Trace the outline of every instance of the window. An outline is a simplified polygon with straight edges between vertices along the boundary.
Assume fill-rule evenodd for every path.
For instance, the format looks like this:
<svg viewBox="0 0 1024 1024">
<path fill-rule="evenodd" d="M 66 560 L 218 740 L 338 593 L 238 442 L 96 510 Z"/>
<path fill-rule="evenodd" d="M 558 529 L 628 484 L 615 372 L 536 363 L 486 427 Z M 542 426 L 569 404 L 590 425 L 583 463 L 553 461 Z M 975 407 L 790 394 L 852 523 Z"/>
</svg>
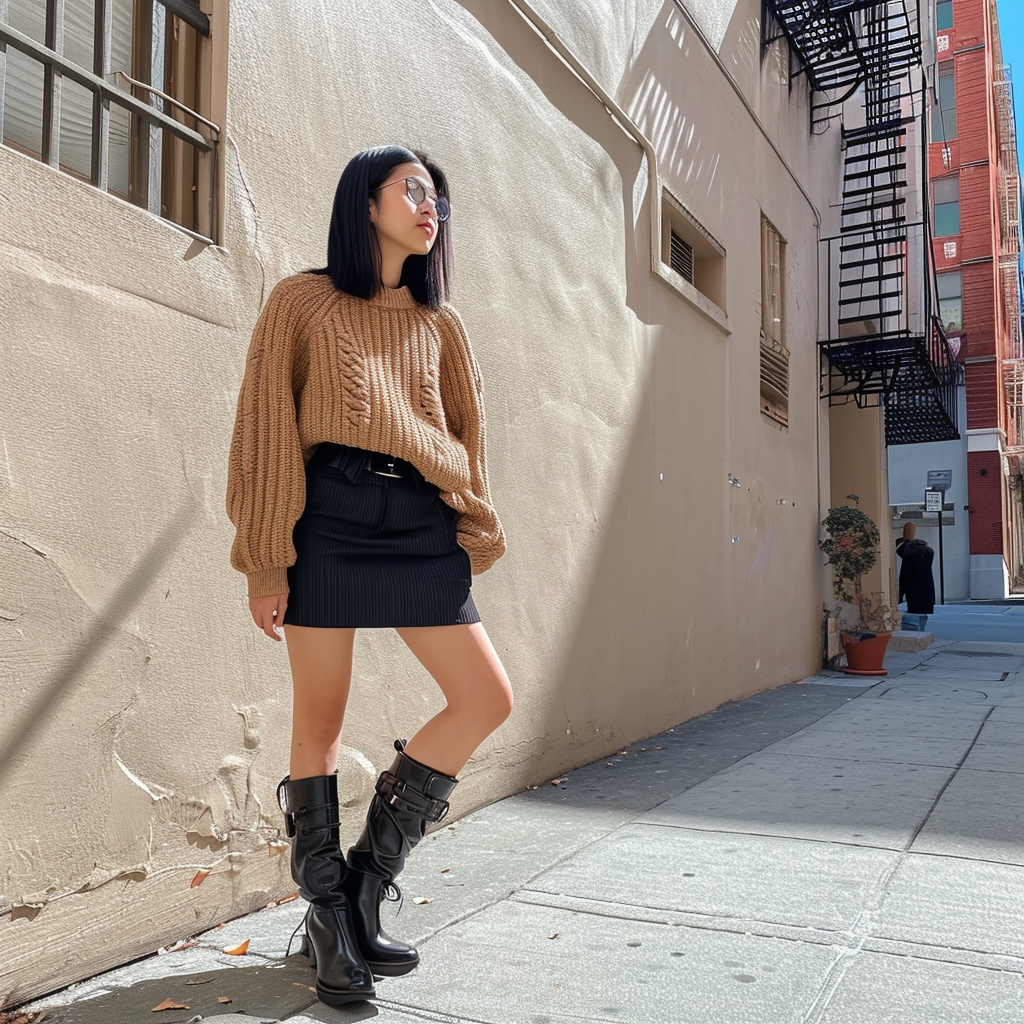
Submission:
<svg viewBox="0 0 1024 1024">
<path fill-rule="evenodd" d="M 935 94 L 937 100 L 932 107 L 932 142 L 943 142 L 957 138 L 957 121 L 954 67 L 952 62 L 946 62 L 938 66 Z"/>
<path fill-rule="evenodd" d="M 955 235 L 960 233 L 959 180 L 957 176 L 937 179 L 933 183 L 934 223 L 934 235 L 939 236 Z"/>
<path fill-rule="evenodd" d="M 943 31 L 953 28 L 953 5 L 952 0 L 937 0 L 935 7 L 936 19 L 936 27 L 937 31 Z"/>
<path fill-rule="evenodd" d="M 202 13 L 196 0 L 7 0 L 0 5 L 6 20 L 0 20 L 0 135 L 4 144 L 125 199 L 206 238 L 215 237 L 216 151 L 219 128 L 198 112 L 211 108 L 211 59 L 210 18 Z"/>
<path fill-rule="evenodd" d="M 962 330 L 963 325 L 962 298 L 962 276 L 960 271 L 938 274 L 937 277 L 938 315 L 946 332 Z"/>
<path fill-rule="evenodd" d="M 662 265 L 659 272 L 663 279 L 697 306 L 703 313 L 728 330 L 728 322 L 725 310 L 725 250 L 717 241 L 675 197 L 665 189 L 663 193 L 662 214 Z"/>
<path fill-rule="evenodd" d="M 761 296 L 760 377 L 761 412 L 784 425 L 788 425 L 789 351 L 786 344 L 784 288 L 785 282 L 785 243 L 771 222 L 762 215 L 761 220 Z"/>
</svg>

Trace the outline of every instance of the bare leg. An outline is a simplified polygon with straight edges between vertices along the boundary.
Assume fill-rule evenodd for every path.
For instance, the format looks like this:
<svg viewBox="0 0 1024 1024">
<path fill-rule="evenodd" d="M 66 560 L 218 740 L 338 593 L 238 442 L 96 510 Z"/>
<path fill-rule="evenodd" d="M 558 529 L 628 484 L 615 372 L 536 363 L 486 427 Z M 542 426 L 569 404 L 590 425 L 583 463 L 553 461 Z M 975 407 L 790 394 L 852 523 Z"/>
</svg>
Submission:
<svg viewBox="0 0 1024 1024">
<path fill-rule="evenodd" d="M 440 772 L 455 777 L 476 749 L 510 714 L 513 701 L 511 684 L 481 622 L 468 625 L 398 628 L 398 634 L 438 684 L 447 701 L 447 706 L 421 727 L 405 748 L 409 757 Z"/>
<path fill-rule="evenodd" d="M 355 629 L 337 629 L 315 628 L 285 625 L 285 632 L 293 685 L 293 714 L 290 763 L 290 778 L 299 779 L 332 774 L 336 770 L 340 737 L 351 681 Z"/>
</svg>

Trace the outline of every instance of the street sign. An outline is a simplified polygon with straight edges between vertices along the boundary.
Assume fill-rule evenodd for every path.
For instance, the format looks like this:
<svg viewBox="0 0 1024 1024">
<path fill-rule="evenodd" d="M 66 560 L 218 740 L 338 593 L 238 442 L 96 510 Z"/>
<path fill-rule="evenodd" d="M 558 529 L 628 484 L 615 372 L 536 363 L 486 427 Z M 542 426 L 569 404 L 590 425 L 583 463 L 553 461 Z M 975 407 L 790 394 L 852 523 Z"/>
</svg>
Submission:
<svg viewBox="0 0 1024 1024">
<path fill-rule="evenodd" d="M 943 491 L 930 489 L 925 492 L 925 512 L 942 512 L 943 496 Z"/>
<path fill-rule="evenodd" d="M 927 471 L 927 486 L 930 491 L 932 489 L 944 492 L 952 488 L 952 470 Z M 938 508 L 934 509 L 929 508 L 925 511 L 938 511 Z"/>
</svg>

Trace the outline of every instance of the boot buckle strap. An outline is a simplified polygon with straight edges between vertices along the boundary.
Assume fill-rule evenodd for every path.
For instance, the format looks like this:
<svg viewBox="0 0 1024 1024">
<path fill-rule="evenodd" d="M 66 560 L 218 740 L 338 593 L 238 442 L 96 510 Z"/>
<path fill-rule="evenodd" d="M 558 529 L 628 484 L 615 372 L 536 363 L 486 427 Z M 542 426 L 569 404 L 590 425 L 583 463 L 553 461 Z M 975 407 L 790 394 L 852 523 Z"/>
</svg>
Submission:
<svg viewBox="0 0 1024 1024">
<path fill-rule="evenodd" d="M 450 807 L 449 802 L 429 796 L 409 787 L 407 782 L 389 771 L 384 771 L 378 780 L 377 791 L 387 804 L 394 809 L 419 814 L 432 823 L 440 822 L 449 813 Z"/>
<path fill-rule="evenodd" d="M 295 812 L 289 807 L 288 800 L 288 786 L 289 778 L 287 777 L 279 783 L 276 793 L 278 804 L 284 816 L 286 837 L 291 838 L 296 836 L 296 825 Z"/>
</svg>

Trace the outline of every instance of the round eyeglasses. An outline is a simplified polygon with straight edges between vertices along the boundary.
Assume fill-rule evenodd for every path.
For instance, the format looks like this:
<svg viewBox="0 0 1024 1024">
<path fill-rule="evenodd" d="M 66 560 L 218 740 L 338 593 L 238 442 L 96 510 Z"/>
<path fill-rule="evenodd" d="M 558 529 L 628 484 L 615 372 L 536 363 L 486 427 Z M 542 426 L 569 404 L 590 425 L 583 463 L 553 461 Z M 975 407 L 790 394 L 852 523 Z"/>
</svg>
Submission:
<svg viewBox="0 0 1024 1024">
<path fill-rule="evenodd" d="M 410 177 L 399 179 L 380 188 L 390 187 L 397 184 L 405 184 L 407 196 L 414 205 L 418 206 L 423 203 L 425 199 L 429 198 L 434 208 L 438 221 L 443 222 L 450 218 L 451 210 L 450 204 L 447 198 L 438 195 L 435 189 L 427 187 L 419 178 Z"/>
</svg>

